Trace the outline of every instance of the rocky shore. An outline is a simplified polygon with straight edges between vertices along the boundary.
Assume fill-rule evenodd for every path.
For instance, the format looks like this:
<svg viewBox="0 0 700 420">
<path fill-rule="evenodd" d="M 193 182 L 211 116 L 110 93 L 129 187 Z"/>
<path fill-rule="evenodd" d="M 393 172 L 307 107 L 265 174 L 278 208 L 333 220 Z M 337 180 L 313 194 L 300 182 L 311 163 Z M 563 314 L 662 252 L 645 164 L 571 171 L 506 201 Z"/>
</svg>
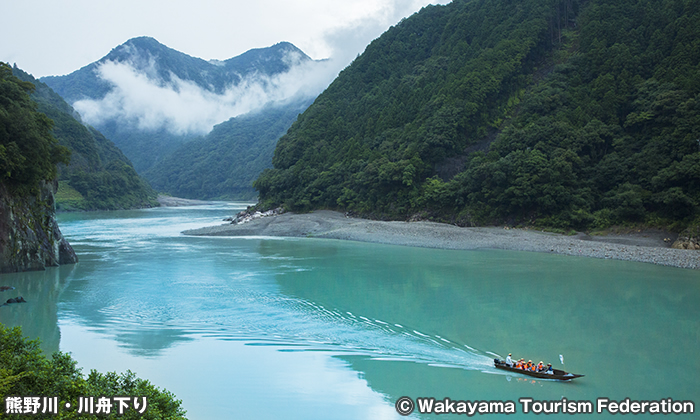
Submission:
<svg viewBox="0 0 700 420">
<path fill-rule="evenodd" d="M 448 249 L 498 249 L 553 253 L 569 255 L 643 262 L 685 268 L 700 269 L 700 251 L 670 248 L 672 240 L 667 233 L 658 231 L 609 234 L 605 236 L 592 236 L 581 234 L 570 236 L 531 230 L 493 227 L 465 228 L 444 224 L 424 221 L 412 222 L 383 222 L 349 217 L 341 213 L 330 211 L 316 211 L 308 214 L 288 213 L 254 219 L 242 224 L 228 224 L 185 231 L 185 235 L 214 236 L 265 236 L 326 238 L 409 246 Z"/>
<path fill-rule="evenodd" d="M 14 193 L 4 185 L 0 183 L 0 273 L 43 270 L 47 267 L 75 263 L 79 260 L 71 246 L 63 236 L 55 218 L 56 209 L 54 195 L 58 186 L 57 181 L 47 182 L 42 180 L 37 187 L 37 193 L 28 193 L 22 194 Z"/>
</svg>

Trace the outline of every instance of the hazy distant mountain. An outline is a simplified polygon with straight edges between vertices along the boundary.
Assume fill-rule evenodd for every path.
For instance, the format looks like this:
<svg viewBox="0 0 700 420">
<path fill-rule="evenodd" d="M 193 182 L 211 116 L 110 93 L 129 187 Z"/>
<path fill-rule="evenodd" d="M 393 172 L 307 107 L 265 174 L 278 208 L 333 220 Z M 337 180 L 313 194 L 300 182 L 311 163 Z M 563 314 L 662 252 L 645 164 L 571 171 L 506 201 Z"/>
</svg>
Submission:
<svg viewBox="0 0 700 420">
<path fill-rule="evenodd" d="M 114 49 L 103 58 L 68 75 L 45 77 L 41 79 L 70 103 L 82 116 L 85 122 L 97 128 L 116 144 L 131 161 L 138 172 L 142 174 L 184 144 L 205 135 L 217 124 L 239 115 L 265 108 L 274 103 L 289 103 L 298 99 L 313 97 L 321 91 L 316 88 L 308 88 L 309 71 L 320 63 L 311 59 L 292 44 L 283 42 L 267 48 L 255 49 L 230 59 L 205 61 L 174 50 L 149 37 L 138 37 L 130 40 Z"/>
<path fill-rule="evenodd" d="M 288 104 L 272 106 L 256 112 L 231 119 L 216 126 L 208 135 L 184 144 L 149 169 L 144 174 L 155 189 L 180 197 L 200 199 L 225 199 L 252 200 L 258 196 L 251 184 L 265 168 L 272 168 L 272 156 L 279 137 L 283 135 L 296 119 L 311 103 L 313 99 L 303 99 Z"/>
</svg>

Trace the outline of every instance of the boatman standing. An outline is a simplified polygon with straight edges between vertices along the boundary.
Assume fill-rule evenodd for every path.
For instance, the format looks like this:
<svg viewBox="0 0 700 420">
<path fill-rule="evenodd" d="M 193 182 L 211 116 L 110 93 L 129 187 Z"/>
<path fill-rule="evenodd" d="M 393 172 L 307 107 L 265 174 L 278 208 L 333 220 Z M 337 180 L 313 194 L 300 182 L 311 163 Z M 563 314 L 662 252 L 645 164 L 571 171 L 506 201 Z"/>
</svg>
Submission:
<svg viewBox="0 0 700 420">
<path fill-rule="evenodd" d="M 511 367 L 513 366 L 513 362 L 511 357 L 512 355 L 513 354 L 509 353 L 505 361 L 506 365 L 509 365 L 507 366 Z"/>
</svg>

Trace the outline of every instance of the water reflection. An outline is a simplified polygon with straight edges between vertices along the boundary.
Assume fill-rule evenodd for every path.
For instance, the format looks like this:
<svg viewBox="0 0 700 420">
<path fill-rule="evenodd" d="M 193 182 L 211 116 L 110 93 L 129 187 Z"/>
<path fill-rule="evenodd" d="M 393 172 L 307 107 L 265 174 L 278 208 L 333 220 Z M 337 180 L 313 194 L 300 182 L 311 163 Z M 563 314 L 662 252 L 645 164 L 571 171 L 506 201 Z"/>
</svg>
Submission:
<svg viewBox="0 0 700 420">
<path fill-rule="evenodd" d="M 23 296 L 27 303 L 13 304 L 0 307 L 0 321 L 7 327 L 21 326 L 24 336 L 30 339 L 40 338 L 42 349 L 47 355 L 59 350 L 60 334 L 57 322 L 57 307 L 60 296 L 68 284 L 75 265 L 64 265 L 66 266 L 48 268 L 44 271 L 39 271 L 5 274 L 0 275 L 0 286 L 14 287 L 14 290 L 0 292 L 0 301 L 4 303 L 7 299 L 19 296 Z"/>
<path fill-rule="evenodd" d="M 62 317 L 112 338 L 124 349 L 138 355 L 153 357 L 177 344 L 190 341 L 191 326 L 207 321 L 197 314 L 217 307 L 217 289 L 223 281 L 218 275 L 218 257 L 194 238 L 183 237 L 180 233 L 183 229 L 221 223 L 221 219 L 246 207 L 246 203 L 222 203 L 212 206 L 122 211 L 60 214 L 59 221 L 66 235 L 80 256 L 81 262 L 75 269 L 71 286 L 62 297 Z"/>
</svg>

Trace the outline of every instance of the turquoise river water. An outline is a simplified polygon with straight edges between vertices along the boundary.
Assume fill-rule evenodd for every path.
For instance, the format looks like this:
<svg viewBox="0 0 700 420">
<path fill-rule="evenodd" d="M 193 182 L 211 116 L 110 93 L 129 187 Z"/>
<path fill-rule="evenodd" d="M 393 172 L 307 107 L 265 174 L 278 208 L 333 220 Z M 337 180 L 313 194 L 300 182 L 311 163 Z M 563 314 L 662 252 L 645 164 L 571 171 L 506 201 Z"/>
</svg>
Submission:
<svg viewBox="0 0 700 420">
<path fill-rule="evenodd" d="M 207 206 L 59 215 L 59 224 L 81 259 L 78 264 L 37 272 L 0 275 L 0 285 L 13 286 L 29 303 L 0 307 L 0 321 L 9 326 L 21 325 L 27 336 L 41 338 L 45 352 L 60 350 L 72 353 L 84 371 L 131 371 L 181 398 L 190 419 L 399 419 L 395 404 L 400 397 L 514 402 L 516 413 L 507 418 L 533 418 L 518 400 L 591 402 L 596 410 L 598 399 L 646 401 L 700 401 L 700 272 L 646 264 L 533 253 L 489 250 L 451 251 L 315 239 L 187 237 L 180 231 L 217 223 L 244 207 L 233 202 Z M 587 375 L 572 382 L 538 380 L 493 369 L 493 358 L 508 354 L 527 359 L 549 361 L 556 367 Z M 455 414 L 437 416 L 419 413 L 418 406 L 408 418 L 462 418 Z M 606 411 L 585 415 L 592 418 L 613 417 Z M 502 414 L 477 414 L 473 417 L 502 418 Z M 700 418 L 696 411 L 681 418 Z"/>
</svg>

